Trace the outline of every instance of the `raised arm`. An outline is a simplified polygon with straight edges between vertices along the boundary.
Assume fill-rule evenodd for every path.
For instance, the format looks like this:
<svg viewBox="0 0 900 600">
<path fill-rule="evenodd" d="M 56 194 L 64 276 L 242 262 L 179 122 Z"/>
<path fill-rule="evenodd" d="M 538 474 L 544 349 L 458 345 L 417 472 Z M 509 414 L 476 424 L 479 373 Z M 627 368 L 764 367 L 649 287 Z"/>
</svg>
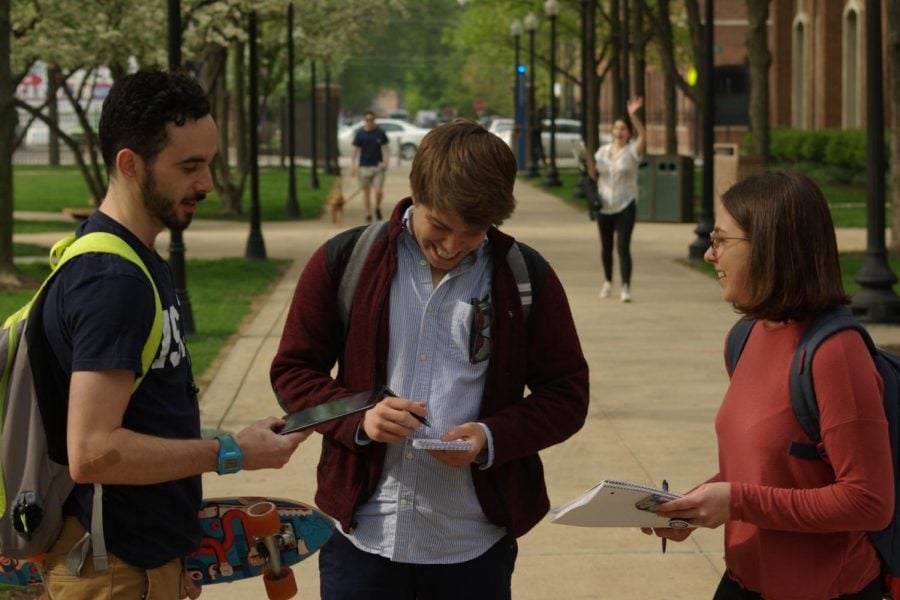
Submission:
<svg viewBox="0 0 900 600">
<path fill-rule="evenodd" d="M 639 155 L 644 156 L 646 148 L 646 131 L 643 123 L 638 115 L 638 112 L 644 103 L 643 97 L 637 96 L 630 99 L 627 103 L 627 110 L 637 136 L 635 140 L 635 148 Z"/>
</svg>

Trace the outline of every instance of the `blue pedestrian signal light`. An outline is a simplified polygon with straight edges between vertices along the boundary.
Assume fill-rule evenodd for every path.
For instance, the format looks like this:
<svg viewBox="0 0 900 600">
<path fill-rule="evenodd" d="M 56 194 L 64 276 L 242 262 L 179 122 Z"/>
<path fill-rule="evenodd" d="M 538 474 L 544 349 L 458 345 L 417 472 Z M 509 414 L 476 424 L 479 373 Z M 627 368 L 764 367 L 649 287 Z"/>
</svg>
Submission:
<svg viewBox="0 0 900 600">
<path fill-rule="evenodd" d="M 517 67 L 517 72 L 521 74 L 525 74 L 526 72 L 526 66 L 523 64 L 519 64 Z"/>
</svg>

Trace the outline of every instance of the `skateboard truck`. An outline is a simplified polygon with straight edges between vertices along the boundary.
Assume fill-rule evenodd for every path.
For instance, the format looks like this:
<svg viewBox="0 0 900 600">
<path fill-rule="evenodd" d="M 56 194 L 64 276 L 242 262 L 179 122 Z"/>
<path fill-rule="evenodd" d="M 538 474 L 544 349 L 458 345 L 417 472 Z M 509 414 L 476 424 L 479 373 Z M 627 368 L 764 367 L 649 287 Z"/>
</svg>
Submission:
<svg viewBox="0 0 900 600">
<path fill-rule="evenodd" d="M 278 511 L 274 503 L 267 501 L 262 501 L 247 507 L 246 512 L 248 516 L 248 534 L 258 538 L 259 542 L 265 549 L 266 560 L 269 566 L 263 574 L 264 583 L 269 600 L 286 600 L 293 597 L 297 594 L 297 584 L 293 573 L 290 567 L 282 566 L 280 550 L 284 542 L 283 537 L 280 533 L 281 523 Z"/>
</svg>

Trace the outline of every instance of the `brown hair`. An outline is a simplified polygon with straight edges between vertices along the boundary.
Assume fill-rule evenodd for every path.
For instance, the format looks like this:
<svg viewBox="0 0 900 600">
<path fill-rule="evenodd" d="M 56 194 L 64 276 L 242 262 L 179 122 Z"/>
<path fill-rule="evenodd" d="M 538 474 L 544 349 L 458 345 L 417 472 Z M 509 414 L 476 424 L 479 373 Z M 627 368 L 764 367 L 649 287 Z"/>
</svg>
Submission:
<svg viewBox="0 0 900 600">
<path fill-rule="evenodd" d="M 411 168 L 410 183 L 413 197 L 417 203 L 440 212 L 456 212 L 466 224 L 475 227 L 485 227 L 501 224 L 515 209 L 513 190 L 517 172 L 515 155 L 501 139 L 473 121 L 458 119 L 452 122 L 436 127 L 425 136 L 417 151 Z"/>
<path fill-rule="evenodd" d="M 746 305 L 734 304 L 737 310 L 751 317 L 779 322 L 802 319 L 847 303 L 848 299 L 843 289 L 835 233 L 828 204 L 818 186 L 805 175 L 789 172 L 769 172 L 747 178 L 731 187 L 722 197 L 722 204 L 750 240 L 751 250 L 748 272 L 750 298 Z"/>
</svg>

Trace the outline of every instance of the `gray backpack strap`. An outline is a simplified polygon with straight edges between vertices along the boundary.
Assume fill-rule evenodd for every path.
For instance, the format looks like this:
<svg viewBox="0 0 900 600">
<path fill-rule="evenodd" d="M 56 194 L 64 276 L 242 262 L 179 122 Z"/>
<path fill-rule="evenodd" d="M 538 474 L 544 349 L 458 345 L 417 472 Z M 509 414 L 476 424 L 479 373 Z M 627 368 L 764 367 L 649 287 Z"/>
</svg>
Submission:
<svg viewBox="0 0 900 600">
<path fill-rule="evenodd" d="M 517 285 L 523 312 L 523 317 L 526 321 L 529 315 L 532 303 L 532 288 L 531 281 L 526 263 L 518 243 L 513 242 L 507 255 L 507 261 L 514 275 Z"/>
<path fill-rule="evenodd" d="M 339 317 L 343 325 L 345 336 L 349 326 L 349 315 L 355 293 L 362 270 L 374 242 L 387 235 L 388 222 L 384 221 L 371 224 L 365 228 L 359 236 L 347 262 L 338 289 L 337 301 Z"/>
</svg>

